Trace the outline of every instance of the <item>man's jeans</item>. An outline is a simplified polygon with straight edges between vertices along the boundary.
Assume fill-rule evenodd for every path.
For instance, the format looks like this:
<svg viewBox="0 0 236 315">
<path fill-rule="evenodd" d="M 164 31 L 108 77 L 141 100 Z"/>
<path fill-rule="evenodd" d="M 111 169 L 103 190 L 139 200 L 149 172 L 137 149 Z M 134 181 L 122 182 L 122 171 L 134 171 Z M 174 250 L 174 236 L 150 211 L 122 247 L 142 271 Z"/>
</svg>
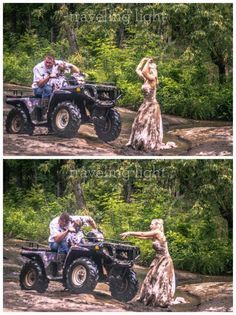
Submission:
<svg viewBox="0 0 236 315">
<path fill-rule="evenodd" d="M 47 84 L 42 87 L 34 88 L 33 90 L 34 94 L 36 97 L 45 98 L 50 98 L 51 95 L 53 91 L 51 86 Z"/>
<path fill-rule="evenodd" d="M 69 247 L 66 241 L 64 240 L 62 240 L 62 241 L 58 243 L 56 242 L 50 242 L 49 245 L 51 249 L 52 250 L 59 253 L 67 253 L 69 251 Z"/>
</svg>

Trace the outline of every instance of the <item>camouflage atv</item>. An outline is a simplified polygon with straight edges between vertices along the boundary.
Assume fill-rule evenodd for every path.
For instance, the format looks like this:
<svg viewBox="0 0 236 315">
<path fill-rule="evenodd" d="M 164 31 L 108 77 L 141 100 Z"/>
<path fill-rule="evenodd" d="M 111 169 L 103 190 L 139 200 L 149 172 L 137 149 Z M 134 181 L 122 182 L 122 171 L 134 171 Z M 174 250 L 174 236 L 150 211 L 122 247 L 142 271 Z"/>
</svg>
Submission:
<svg viewBox="0 0 236 315">
<path fill-rule="evenodd" d="M 66 289 L 73 293 L 88 293 L 94 290 L 98 282 L 103 282 L 108 283 L 111 294 L 115 299 L 126 302 L 132 299 L 136 294 L 138 290 L 138 281 L 135 273 L 132 269 L 134 262 L 140 254 L 139 248 L 131 245 L 126 242 L 119 242 L 108 240 L 99 240 L 93 235 L 89 235 L 86 241 L 78 246 L 71 246 L 63 262 L 61 260 L 61 255 L 48 249 L 39 248 L 33 244 L 28 247 L 23 247 L 21 254 L 26 261 L 20 273 L 20 285 L 22 290 L 35 290 L 40 293 L 45 292 L 50 281 L 60 281 Z"/>
<path fill-rule="evenodd" d="M 15 90 L 15 95 L 6 95 L 6 103 L 14 107 L 8 114 L 6 120 L 6 129 L 7 133 L 16 134 L 27 134 L 32 135 L 35 127 L 40 126 L 47 127 L 50 132 L 60 137 L 70 138 L 76 136 L 81 124 L 89 123 L 93 123 L 96 134 L 102 140 L 106 142 L 115 140 L 119 136 L 121 129 L 121 121 L 120 116 L 115 107 L 117 101 L 121 96 L 117 88 L 113 85 L 105 84 L 83 83 L 79 83 L 76 77 L 71 76 L 70 78 L 65 80 L 61 88 L 54 91 L 49 100 L 49 104 L 44 104 L 41 98 L 33 96 L 26 97 L 21 95 Z"/>
</svg>

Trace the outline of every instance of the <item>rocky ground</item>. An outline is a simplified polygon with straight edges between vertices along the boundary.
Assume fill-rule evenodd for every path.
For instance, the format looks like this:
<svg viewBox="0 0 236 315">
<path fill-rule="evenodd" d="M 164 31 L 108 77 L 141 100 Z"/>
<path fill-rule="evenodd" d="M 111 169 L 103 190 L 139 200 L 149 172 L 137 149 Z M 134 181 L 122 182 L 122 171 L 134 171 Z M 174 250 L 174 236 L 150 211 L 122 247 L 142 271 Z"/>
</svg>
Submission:
<svg viewBox="0 0 236 315">
<path fill-rule="evenodd" d="M 232 277 L 208 277 L 181 271 L 176 271 L 178 283 L 175 300 L 175 304 L 168 309 L 147 307 L 139 303 L 123 303 L 116 300 L 111 297 L 107 284 L 98 284 L 93 294 L 72 294 L 64 290 L 61 284 L 56 282 L 51 282 L 48 289 L 45 293 L 41 294 L 34 291 L 22 291 L 19 286 L 18 279 L 22 263 L 20 256 L 20 250 L 22 242 L 18 240 L 4 240 L 3 264 L 4 270 L 3 277 L 4 281 L 3 288 L 3 301 L 4 311 L 78 311 L 94 311 L 121 312 L 125 311 L 142 312 L 151 312 L 170 311 L 174 312 L 205 311 L 215 311 L 220 312 L 233 311 L 232 302 L 233 289 L 232 288 Z M 145 268 L 136 266 L 136 271 L 139 276 L 141 282 L 147 271 Z"/>
<path fill-rule="evenodd" d="M 232 155 L 233 138 L 232 133 L 232 126 L 203 126 L 199 127 L 189 128 L 178 129 L 178 128 L 172 131 L 169 131 L 169 134 L 180 138 L 186 140 L 184 141 L 189 141 L 190 146 L 186 153 L 186 155 L 190 156 L 194 155 L 199 156 L 215 156 L 213 155 L 223 156 Z"/>
<path fill-rule="evenodd" d="M 47 128 L 37 127 L 32 136 L 26 135 L 14 135 L 6 134 L 5 129 L 5 122 L 6 116 L 11 108 L 4 103 L 4 117 L 3 154 L 9 156 L 19 155 L 30 156 L 88 156 L 138 156 L 143 155 L 148 156 L 152 155 L 161 156 L 227 156 L 232 155 L 233 140 L 232 131 L 232 124 L 227 122 L 222 122 L 196 121 L 168 115 L 163 115 L 164 135 L 164 142 L 170 141 L 176 144 L 176 148 L 167 149 L 154 153 L 146 153 L 126 148 L 125 144 L 127 143 L 131 130 L 132 123 L 135 117 L 136 113 L 124 108 L 118 108 L 122 122 L 122 130 L 120 136 L 114 142 L 105 143 L 97 138 L 92 124 L 81 125 L 77 137 L 70 139 L 64 139 L 51 135 L 47 135 Z M 3 88 L 13 88 L 5 84 Z"/>
</svg>

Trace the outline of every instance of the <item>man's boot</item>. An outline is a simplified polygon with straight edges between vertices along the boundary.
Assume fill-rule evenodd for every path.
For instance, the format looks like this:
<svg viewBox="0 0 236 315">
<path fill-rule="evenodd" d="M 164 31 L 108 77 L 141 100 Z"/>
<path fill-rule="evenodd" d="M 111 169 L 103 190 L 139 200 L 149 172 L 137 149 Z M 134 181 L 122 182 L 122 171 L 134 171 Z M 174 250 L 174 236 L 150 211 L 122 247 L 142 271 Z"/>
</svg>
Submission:
<svg viewBox="0 0 236 315">
<path fill-rule="evenodd" d="M 64 264 L 67 254 L 63 253 L 58 253 L 57 256 L 57 272 L 58 276 L 62 276 L 63 274 L 63 268 Z"/>
<path fill-rule="evenodd" d="M 49 98 L 42 98 L 40 103 L 40 107 L 42 112 L 42 120 L 47 120 L 47 115 L 49 104 Z"/>
</svg>

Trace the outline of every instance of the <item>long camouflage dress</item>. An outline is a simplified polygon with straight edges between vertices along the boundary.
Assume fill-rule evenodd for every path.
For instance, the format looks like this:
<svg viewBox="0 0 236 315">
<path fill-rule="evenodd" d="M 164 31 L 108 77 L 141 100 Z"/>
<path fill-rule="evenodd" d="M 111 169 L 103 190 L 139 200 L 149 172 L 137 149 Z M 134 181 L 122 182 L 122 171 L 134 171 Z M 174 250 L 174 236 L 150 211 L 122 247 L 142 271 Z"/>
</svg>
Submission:
<svg viewBox="0 0 236 315">
<path fill-rule="evenodd" d="M 153 241 L 153 247 L 156 252 L 156 256 L 152 262 L 149 270 L 145 278 L 143 283 L 139 295 L 134 300 L 139 301 L 146 305 L 166 307 L 171 304 L 174 296 L 175 290 L 175 276 L 173 263 L 168 251 L 167 241 L 164 241 L 161 243 L 158 241 Z"/>
<path fill-rule="evenodd" d="M 134 150 L 151 151 L 155 151 L 159 150 L 163 144 L 162 142 L 163 138 L 163 128 L 160 107 L 156 99 L 156 87 L 152 88 L 147 82 L 143 84 L 142 89 L 144 96 L 144 100 L 138 111 L 137 115 L 133 123 L 130 137 L 127 146 L 131 146 Z"/>
</svg>

